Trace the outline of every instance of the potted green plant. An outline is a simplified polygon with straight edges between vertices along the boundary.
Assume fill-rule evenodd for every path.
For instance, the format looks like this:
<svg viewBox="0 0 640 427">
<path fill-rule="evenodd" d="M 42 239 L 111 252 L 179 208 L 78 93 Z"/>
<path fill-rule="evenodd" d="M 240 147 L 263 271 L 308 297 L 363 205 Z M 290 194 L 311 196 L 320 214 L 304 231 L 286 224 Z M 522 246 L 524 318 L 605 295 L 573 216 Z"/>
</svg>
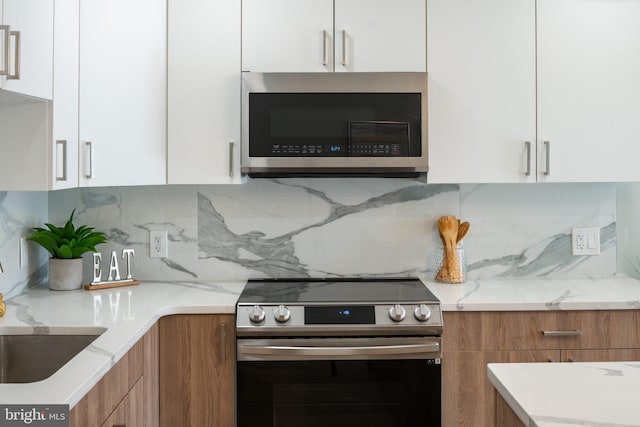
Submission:
<svg viewBox="0 0 640 427">
<path fill-rule="evenodd" d="M 51 256 L 49 263 L 49 288 L 55 290 L 69 290 L 81 288 L 83 275 L 82 265 L 82 254 L 96 251 L 95 247 L 99 244 L 106 243 L 107 239 L 105 233 L 96 231 L 87 225 L 82 225 L 77 228 L 73 225 L 74 209 L 64 227 L 59 227 L 46 223 L 46 229 L 38 227 L 33 228 L 34 233 L 26 239 L 36 243 L 48 251 Z"/>
</svg>

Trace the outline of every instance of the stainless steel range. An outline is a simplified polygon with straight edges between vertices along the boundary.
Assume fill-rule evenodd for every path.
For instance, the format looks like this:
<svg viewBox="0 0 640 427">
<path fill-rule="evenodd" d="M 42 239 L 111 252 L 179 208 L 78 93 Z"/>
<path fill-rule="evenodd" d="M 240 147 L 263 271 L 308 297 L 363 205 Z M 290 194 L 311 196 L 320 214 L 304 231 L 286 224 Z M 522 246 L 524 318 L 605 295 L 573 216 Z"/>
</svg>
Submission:
<svg viewBox="0 0 640 427">
<path fill-rule="evenodd" d="M 416 278 L 403 279 L 250 280 L 237 303 L 237 397 L 238 427 L 257 423 L 268 426 L 325 426 L 331 424 L 357 426 L 440 426 L 442 335 L 443 326 L 439 300 Z"/>
</svg>

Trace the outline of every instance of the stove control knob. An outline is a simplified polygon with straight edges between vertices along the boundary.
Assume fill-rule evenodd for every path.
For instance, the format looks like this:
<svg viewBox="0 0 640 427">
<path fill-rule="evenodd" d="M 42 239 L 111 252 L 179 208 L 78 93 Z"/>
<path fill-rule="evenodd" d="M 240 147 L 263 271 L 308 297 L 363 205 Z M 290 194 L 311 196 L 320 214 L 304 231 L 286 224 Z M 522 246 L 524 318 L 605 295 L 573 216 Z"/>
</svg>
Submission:
<svg viewBox="0 0 640 427">
<path fill-rule="evenodd" d="M 290 313 L 291 315 L 289 308 L 283 305 L 279 305 L 279 306 L 274 312 L 274 316 L 276 321 L 282 323 L 283 323 L 287 322 L 290 318 Z"/>
<path fill-rule="evenodd" d="M 427 305 L 425 304 L 420 304 L 420 306 L 417 306 L 414 310 L 414 315 L 417 320 L 421 322 L 425 322 L 429 319 L 431 315 L 431 311 Z"/>
<path fill-rule="evenodd" d="M 259 305 L 255 305 L 249 312 L 249 317 L 251 322 L 256 323 L 260 323 L 264 321 L 265 317 L 265 313 L 264 309 L 260 306 Z"/>
<path fill-rule="evenodd" d="M 392 320 L 396 322 L 400 322 L 404 320 L 406 315 L 406 310 L 401 306 L 402 305 L 396 304 L 389 309 L 389 316 Z"/>
</svg>

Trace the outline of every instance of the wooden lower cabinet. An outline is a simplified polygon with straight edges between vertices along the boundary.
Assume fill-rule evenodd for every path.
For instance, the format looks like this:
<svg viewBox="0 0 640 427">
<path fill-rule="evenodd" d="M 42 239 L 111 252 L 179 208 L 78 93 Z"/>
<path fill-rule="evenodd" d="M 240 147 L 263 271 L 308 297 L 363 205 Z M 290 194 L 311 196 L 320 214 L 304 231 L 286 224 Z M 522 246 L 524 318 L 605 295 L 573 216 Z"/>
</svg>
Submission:
<svg viewBox="0 0 640 427">
<path fill-rule="evenodd" d="M 444 312 L 442 406 L 442 426 L 461 427 L 513 426 L 509 413 L 500 404 L 496 391 L 487 376 L 487 363 L 549 362 L 640 361 L 640 310 L 605 310 L 567 311 L 556 310 L 533 312 Z"/>
<path fill-rule="evenodd" d="M 144 427 L 144 412 L 143 407 L 144 403 L 144 388 L 143 379 L 141 378 L 134 386 L 116 408 L 108 419 L 103 423 L 102 427 L 114 427 L 118 426 L 123 427 Z"/>
<path fill-rule="evenodd" d="M 496 427 L 525 427 L 525 424 L 521 421 L 513 410 L 505 400 L 498 394 L 496 398 Z"/>
<path fill-rule="evenodd" d="M 158 369 L 157 360 L 158 328 L 155 324 L 112 368 L 70 411 L 70 427 L 95 427 L 121 425 L 128 427 L 158 427 Z"/>
<path fill-rule="evenodd" d="M 235 315 L 173 315 L 160 318 L 160 426 L 165 427 L 188 426 L 209 427 L 231 427 L 235 425 Z"/>
<path fill-rule="evenodd" d="M 465 351 L 453 352 L 443 355 L 442 414 L 442 426 L 474 426 L 483 427 L 496 425 L 496 393 L 487 376 L 487 363 L 539 362 L 560 361 L 560 351 L 550 350 L 542 350 L 540 351 Z"/>
</svg>

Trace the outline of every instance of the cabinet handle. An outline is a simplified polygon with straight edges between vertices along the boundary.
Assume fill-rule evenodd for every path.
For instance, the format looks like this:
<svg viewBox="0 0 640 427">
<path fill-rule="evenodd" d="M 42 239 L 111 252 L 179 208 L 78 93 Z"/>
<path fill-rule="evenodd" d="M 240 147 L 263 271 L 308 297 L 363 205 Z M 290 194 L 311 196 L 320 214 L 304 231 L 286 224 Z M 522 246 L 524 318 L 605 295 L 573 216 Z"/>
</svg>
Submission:
<svg viewBox="0 0 640 427">
<path fill-rule="evenodd" d="M 233 163 L 234 157 L 233 159 L 234 147 L 234 142 L 229 142 L 229 177 L 233 177 L 234 173 L 233 172 Z"/>
<path fill-rule="evenodd" d="M 3 68 L 0 69 L 0 76 L 4 75 L 4 76 L 8 75 L 9 70 L 10 54 L 10 25 L 0 25 L 0 30 L 3 34 L 3 39 L 4 43 L 3 50 L 3 58 L 2 62 Z"/>
<path fill-rule="evenodd" d="M 546 165 L 544 175 L 550 175 L 550 141 L 544 141 L 545 150 L 546 156 Z"/>
<path fill-rule="evenodd" d="M 322 65 L 325 66 L 328 64 L 328 34 L 326 30 L 323 30 L 323 40 L 322 44 L 323 48 L 322 61 Z"/>
<path fill-rule="evenodd" d="M 526 152 L 526 167 L 525 176 L 530 176 L 531 174 L 531 148 L 531 144 L 530 140 L 525 142 Z"/>
<path fill-rule="evenodd" d="M 346 43 L 347 38 L 346 34 L 346 30 L 342 30 L 342 65 L 346 67 L 347 65 L 347 51 L 346 53 L 347 45 L 347 41 Z"/>
<path fill-rule="evenodd" d="M 222 360 L 222 363 L 226 363 L 226 323 L 222 323 L 220 326 L 220 352 Z"/>
<path fill-rule="evenodd" d="M 127 427 L 127 425 L 125 424 L 113 424 L 112 427 Z"/>
<path fill-rule="evenodd" d="M 7 79 L 16 80 L 20 80 L 20 68 L 21 46 L 21 31 L 10 31 L 9 34 L 15 38 L 15 54 L 14 73 L 12 74 L 9 73 L 9 68 L 8 64 L 6 65 L 7 69 Z"/>
<path fill-rule="evenodd" d="M 92 141 L 86 141 L 87 159 L 88 161 L 86 171 L 87 169 L 87 172 L 85 176 L 88 180 L 93 178 L 93 148 Z"/>
<path fill-rule="evenodd" d="M 56 140 L 56 146 L 61 146 L 62 148 L 62 176 L 56 176 L 56 181 L 66 181 L 67 179 L 67 140 Z"/>
<path fill-rule="evenodd" d="M 543 336 L 558 337 L 564 337 L 579 336 L 583 335 L 581 330 L 569 330 L 561 331 L 555 330 L 557 331 L 542 331 Z"/>
</svg>

